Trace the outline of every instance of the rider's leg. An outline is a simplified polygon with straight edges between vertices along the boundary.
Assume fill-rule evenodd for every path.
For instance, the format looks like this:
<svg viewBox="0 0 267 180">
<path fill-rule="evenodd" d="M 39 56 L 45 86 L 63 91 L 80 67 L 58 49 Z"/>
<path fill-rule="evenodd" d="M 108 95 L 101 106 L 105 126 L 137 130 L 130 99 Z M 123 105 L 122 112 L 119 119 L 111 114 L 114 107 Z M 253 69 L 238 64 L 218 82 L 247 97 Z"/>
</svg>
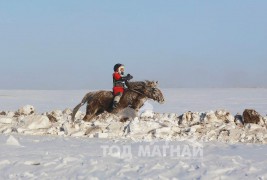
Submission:
<svg viewBox="0 0 267 180">
<path fill-rule="evenodd" d="M 117 108 L 119 102 L 122 96 L 122 93 L 120 92 L 114 97 L 113 104 L 113 109 Z"/>
</svg>

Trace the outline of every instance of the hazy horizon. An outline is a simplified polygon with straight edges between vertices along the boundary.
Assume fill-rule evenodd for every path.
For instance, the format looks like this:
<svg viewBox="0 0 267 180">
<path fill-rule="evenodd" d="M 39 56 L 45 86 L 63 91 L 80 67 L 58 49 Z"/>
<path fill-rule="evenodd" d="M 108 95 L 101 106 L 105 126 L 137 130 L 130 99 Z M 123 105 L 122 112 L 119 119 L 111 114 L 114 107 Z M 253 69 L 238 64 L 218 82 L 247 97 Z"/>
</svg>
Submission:
<svg viewBox="0 0 267 180">
<path fill-rule="evenodd" d="M 0 1 L 0 89 L 16 89 L 21 90 L 26 89 L 57 90 L 99 89 L 110 89 L 112 85 L 113 66 L 119 62 L 125 64 L 127 73 L 133 74 L 135 80 L 159 80 L 161 88 L 267 88 L 267 1 L 260 0 L 256 1 L 243 0 L 235 1 L 162 1 L 156 0 L 138 1 L 76 1 L 64 0 L 54 1 L 50 0 L 44 1 Z"/>
</svg>

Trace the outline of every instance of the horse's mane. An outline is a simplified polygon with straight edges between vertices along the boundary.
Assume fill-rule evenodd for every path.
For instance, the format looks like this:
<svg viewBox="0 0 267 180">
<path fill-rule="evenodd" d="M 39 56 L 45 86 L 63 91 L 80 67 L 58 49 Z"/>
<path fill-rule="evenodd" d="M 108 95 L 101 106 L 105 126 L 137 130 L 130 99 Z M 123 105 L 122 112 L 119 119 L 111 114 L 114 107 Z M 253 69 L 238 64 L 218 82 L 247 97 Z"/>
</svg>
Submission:
<svg viewBox="0 0 267 180">
<path fill-rule="evenodd" d="M 146 81 L 139 81 L 127 82 L 127 86 L 131 89 L 140 90 L 142 90 L 146 88 L 156 87 L 157 86 L 157 82 L 145 80 Z"/>
<path fill-rule="evenodd" d="M 144 81 L 134 81 L 132 82 L 128 82 L 127 85 L 130 89 L 141 90 L 145 88 L 146 86 L 146 82 Z"/>
</svg>

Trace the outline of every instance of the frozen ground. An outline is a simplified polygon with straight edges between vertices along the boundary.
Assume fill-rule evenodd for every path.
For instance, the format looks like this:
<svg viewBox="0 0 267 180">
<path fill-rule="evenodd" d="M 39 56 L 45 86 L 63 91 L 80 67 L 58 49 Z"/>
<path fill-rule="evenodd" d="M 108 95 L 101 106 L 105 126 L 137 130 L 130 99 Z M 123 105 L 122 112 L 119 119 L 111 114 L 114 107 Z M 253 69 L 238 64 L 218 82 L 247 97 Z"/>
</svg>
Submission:
<svg viewBox="0 0 267 180">
<path fill-rule="evenodd" d="M 78 115 L 75 128 L 69 127 L 69 111 L 62 112 L 53 110 L 74 107 L 87 91 L 14 91 L 0 90 L 0 111 L 14 111 L 27 104 L 33 105 L 36 109 L 38 114 L 48 111 L 52 115 L 56 117 L 57 123 L 49 122 L 47 114 L 42 115 L 21 115 L 15 118 L 12 113 L 0 117 L 0 131 L 4 134 L 0 134 L 0 174 L 2 179 L 112 179 L 168 179 L 172 177 L 180 179 L 267 179 L 267 148 L 266 143 L 267 138 L 266 127 L 259 125 L 249 125 L 242 127 L 234 121 L 233 117 L 237 112 L 242 113 L 245 108 L 254 108 L 265 117 L 267 109 L 267 89 L 169 89 L 164 91 L 167 103 L 161 106 L 153 103 L 146 105 L 145 109 L 151 109 L 162 114 L 145 111 L 139 118 L 131 122 L 120 123 L 114 116 L 102 116 L 106 119 L 97 119 L 91 123 L 85 123 L 79 120 L 83 114 Z M 162 148 L 167 141 L 183 150 L 187 147 L 192 150 L 192 145 L 201 145 L 203 153 L 196 157 L 183 153 L 171 155 L 167 149 L 167 155 L 163 155 L 162 151 L 154 151 L 157 147 Z M 151 155 L 139 156 L 140 147 L 146 147 L 147 143 L 151 143 Z M 128 152 L 125 157 L 120 152 L 125 148 L 131 149 L 130 158 Z M 115 146 L 115 151 L 104 153 L 103 146 L 111 148 Z M 211 112 L 218 109 L 228 109 L 233 115 L 229 115 L 224 111 Z M 181 123 L 177 123 L 179 114 L 183 116 Z M 184 113 L 189 110 L 195 113 Z M 206 118 L 200 119 L 204 113 Z M 230 120 L 226 124 L 225 119 Z"/>
</svg>

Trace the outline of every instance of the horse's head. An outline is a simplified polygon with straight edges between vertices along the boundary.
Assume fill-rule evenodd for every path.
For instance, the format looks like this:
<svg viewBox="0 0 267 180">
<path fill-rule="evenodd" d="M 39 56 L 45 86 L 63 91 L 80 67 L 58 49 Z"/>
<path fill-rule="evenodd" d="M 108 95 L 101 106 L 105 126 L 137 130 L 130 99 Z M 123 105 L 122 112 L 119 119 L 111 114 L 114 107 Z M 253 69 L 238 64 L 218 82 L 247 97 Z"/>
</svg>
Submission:
<svg viewBox="0 0 267 180">
<path fill-rule="evenodd" d="M 129 88 L 130 89 L 137 91 L 144 95 L 148 98 L 158 102 L 162 104 L 165 102 L 164 97 L 160 89 L 157 87 L 158 83 L 157 81 L 151 81 L 145 80 L 147 81 L 139 81 L 131 82 L 127 82 L 127 85 Z"/>
<path fill-rule="evenodd" d="M 145 81 L 145 86 L 143 91 L 145 95 L 149 98 L 162 104 L 163 104 L 165 100 L 164 99 L 163 93 L 161 91 L 157 86 L 158 85 L 158 81 L 154 82 L 156 81 Z"/>
</svg>

